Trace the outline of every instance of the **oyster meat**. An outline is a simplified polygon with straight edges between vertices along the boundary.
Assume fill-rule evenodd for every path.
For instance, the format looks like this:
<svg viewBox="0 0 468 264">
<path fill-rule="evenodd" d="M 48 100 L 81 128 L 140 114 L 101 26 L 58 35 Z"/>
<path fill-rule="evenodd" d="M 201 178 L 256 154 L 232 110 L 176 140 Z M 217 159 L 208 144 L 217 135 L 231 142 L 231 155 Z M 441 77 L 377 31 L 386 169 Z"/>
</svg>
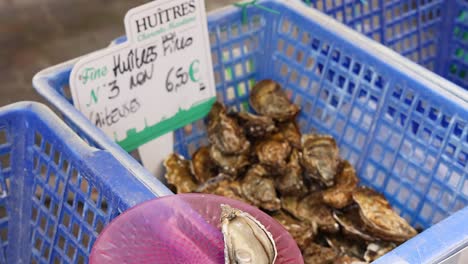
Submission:
<svg viewBox="0 0 468 264">
<path fill-rule="evenodd" d="M 244 112 L 239 112 L 234 115 L 241 127 L 243 127 L 245 133 L 248 137 L 257 138 L 265 137 L 277 130 L 275 123 L 272 118 L 265 116 L 258 116 L 250 113 Z"/>
<path fill-rule="evenodd" d="M 258 143 L 255 147 L 256 154 L 261 164 L 266 166 L 271 169 L 272 172 L 281 173 L 285 171 L 287 163 L 287 159 L 288 159 L 291 152 L 291 148 L 288 142 L 283 140 L 268 139 L 262 141 Z"/>
<path fill-rule="evenodd" d="M 298 220 L 291 216 L 287 213 L 281 210 L 273 215 L 273 218 L 283 225 L 283 226 L 291 235 L 295 240 L 299 247 L 303 250 L 312 242 L 318 229 L 311 224 L 307 222 Z"/>
<path fill-rule="evenodd" d="M 290 157 L 289 163 L 288 163 L 284 174 L 279 175 L 275 179 L 276 188 L 282 196 L 289 196 L 293 195 L 300 196 L 307 194 L 307 187 L 305 186 L 302 174 L 303 172 L 302 168 L 300 164 L 299 156 L 299 152 L 294 148 Z"/>
<path fill-rule="evenodd" d="M 335 141 L 331 136 L 325 135 L 304 135 L 302 138 L 302 148 L 303 150 L 302 163 L 310 177 L 317 179 L 329 187 L 333 186 L 339 163 L 339 151 Z"/>
<path fill-rule="evenodd" d="M 281 209 L 281 204 L 280 200 L 277 196 L 274 184 L 274 180 L 270 177 L 268 171 L 262 166 L 257 164 L 253 166 L 249 169 L 241 182 L 241 187 L 243 196 L 251 203 L 256 206 L 264 209 L 270 211 L 275 211 Z"/>
<path fill-rule="evenodd" d="M 232 155 L 223 154 L 216 146 L 212 145 L 210 148 L 210 157 L 216 164 L 219 168 L 219 170 L 234 177 L 238 176 L 250 163 L 249 158 L 246 154 Z"/>
<path fill-rule="evenodd" d="M 304 263 L 307 264 L 332 264 L 338 256 L 338 255 L 333 249 L 326 247 L 324 247 L 315 243 L 311 243 L 303 252 Z"/>
<path fill-rule="evenodd" d="M 223 105 L 219 103 L 215 103 L 209 115 L 209 119 L 207 131 L 210 143 L 218 149 L 224 154 L 230 155 L 235 154 L 240 154 L 246 152 L 250 146 L 250 142 L 246 138 L 243 129 L 237 124 L 236 120 L 228 116 L 225 109 Z"/>
<path fill-rule="evenodd" d="M 299 111 L 299 107 L 291 103 L 286 94 L 282 89 L 279 83 L 271 80 L 264 80 L 257 83 L 253 88 L 250 97 L 250 103 L 253 109 L 259 114 L 270 117 L 276 120 L 282 122 L 294 118 Z"/>
<path fill-rule="evenodd" d="M 168 183 L 176 188 L 176 193 L 188 193 L 192 192 L 197 189 L 197 184 L 191 174 L 190 167 L 190 162 L 184 159 L 183 157 L 176 154 L 171 154 L 164 162 L 163 164 L 166 170 L 165 177 Z"/>
<path fill-rule="evenodd" d="M 203 183 L 216 176 L 217 172 L 216 167 L 214 162 L 210 156 L 210 147 L 201 147 L 193 154 L 192 159 L 192 171 L 194 176 L 199 183 Z"/>
<path fill-rule="evenodd" d="M 394 211 L 392 209 L 385 197 L 378 193 L 368 188 L 360 187 L 353 192 L 353 199 L 359 207 L 359 212 L 362 220 L 366 227 L 366 229 L 374 235 L 384 240 L 396 242 L 403 242 L 417 235 L 417 231 L 413 228 L 401 217 Z"/>
<path fill-rule="evenodd" d="M 335 182 L 336 182 L 334 186 L 328 189 L 323 192 L 323 199 L 326 204 L 332 207 L 337 209 L 341 209 L 352 204 L 353 200 L 352 196 L 353 190 L 357 187 L 358 181 L 355 170 L 351 164 L 347 161 L 342 161 L 341 171 L 336 175 Z"/>
<path fill-rule="evenodd" d="M 275 242 L 272 236 L 264 226 L 252 216 L 247 213 L 231 207 L 227 205 L 221 205 L 222 210 L 221 215 L 221 223 L 225 246 L 225 264 L 272 264 L 276 262 L 277 252 Z"/>
</svg>

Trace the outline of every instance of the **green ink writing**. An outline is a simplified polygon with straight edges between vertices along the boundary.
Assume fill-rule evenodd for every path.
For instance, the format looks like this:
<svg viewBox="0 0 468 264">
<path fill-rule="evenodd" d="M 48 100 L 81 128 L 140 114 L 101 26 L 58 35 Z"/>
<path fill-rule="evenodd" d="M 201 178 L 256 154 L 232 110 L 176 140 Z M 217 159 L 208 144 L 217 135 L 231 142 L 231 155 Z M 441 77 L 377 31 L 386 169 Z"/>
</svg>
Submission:
<svg viewBox="0 0 468 264">
<path fill-rule="evenodd" d="M 89 67 L 84 69 L 82 73 L 79 77 L 82 82 L 84 85 L 88 83 L 88 81 L 93 81 L 103 77 L 107 75 L 108 71 L 107 67 L 105 66 L 101 68 L 99 68 Z"/>
</svg>

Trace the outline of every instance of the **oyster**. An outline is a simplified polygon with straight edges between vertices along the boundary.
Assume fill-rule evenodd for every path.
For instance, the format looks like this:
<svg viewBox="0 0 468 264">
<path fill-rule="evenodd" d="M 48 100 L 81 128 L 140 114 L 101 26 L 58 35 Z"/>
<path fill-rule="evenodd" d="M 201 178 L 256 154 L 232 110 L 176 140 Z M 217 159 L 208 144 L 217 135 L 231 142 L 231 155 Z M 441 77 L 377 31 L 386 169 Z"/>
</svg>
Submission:
<svg viewBox="0 0 468 264">
<path fill-rule="evenodd" d="M 366 244 L 360 241 L 354 240 L 346 239 L 340 234 L 336 235 L 328 235 L 324 238 L 329 246 L 341 254 L 348 256 L 351 256 L 355 258 L 363 258 L 366 248 Z"/>
<path fill-rule="evenodd" d="M 340 225 L 342 228 L 342 232 L 346 235 L 353 237 L 362 239 L 366 241 L 375 241 L 376 238 L 367 233 L 364 227 L 364 225 L 361 219 L 357 208 L 351 208 L 343 212 L 334 211 L 333 215 L 335 219 Z"/>
<path fill-rule="evenodd" d="M 239 112 L 234 115 L 241 127 L 243 127 L 246 135 L 250 137 L 257 138 L 268 136 L 276 130 L 275 124 L 272 118 L 265 116 L 258 116 L 250 113 L 244 112 Z"/>
<path fill-rule="evenodd" d="M 221 215 L 221 223 L 225 246 L 225 264 L 245 264 L 249 263 L 262 264 L 272 264 L 275 262 L 277 255 L 277 251 L 274 239 L 265 227 L 251 215 L 247 213 L 231 207 L 227 205 L 221 205 L 222 210 Z"/>
<path fill-rule="evenodd" d="M 247 167 L 250 163 L 249 158 L 246 154 L 234 155 L 227 155 L 222 153 L 216 146 L 212 145 L 210 148 L 210 157 L 218 166 L 221 171 L 234 177 L 238 176 L 243 169 Z"/>
<path fill-rule="evenodd" d="M 209 141 L 223 153 L 228 155 L 235 154 L 240 154 L 246 152 L 250 146 L 250 142 L 246 138 L 243 130 L 237 123 L 234 119 L 228 116 L 224 107 L 224 106 L 217 102 L 214 105 L 209 115 L 209 121 L 207 130 Z"/>
<path fill-rule="evenodd" d="M 281 210 L 273 215 L 273 218 L 283 225 L 283 226 L 291 235 L 295 240 L 299 247 L 303 250 L 311 243 L 315 236 L 317 232 L 317 228 L 310 223 L 298 220 Z"/>
<path fill-rule="evenodd" d="M 292 121 L 284 122 L 279 124 L 279 130 L 280 132 L 283 136 L 290 144 L 292 146 L 298 149 L 301 149 L 301 133 L 297 124 L 294 120 L 290 120 Z"/>
<path fill-rule="evenodd" d="M 183 157 L 176 154 L 172 154 L 163 162 L 166 171 L 165 177 L 168 183 L 176 188 L 176 193 L 187 193 L 192 192 L 198 187 L 191 173 L 190 168 L 190 162 L 184 159 Z"/>
<path fill-rule="evenodd" d="M 193 154 L 192 159 L 192 171 L 194 176 L 199 183 L 203 183 L 216 176 L 216 167 L 213 161 L 210 156 L 210 147 L 201 147 Z"/>
<path fill-rule="evenodd" d="M 331 187 L 334 183 L 339 163 L 339 151 L 335 141 L 331 136 L 325 135 L 304 135 L 302 138 L 302 148 L 303 150 L 302 163 L 306 170 L 309 176 L 323 182 L 326 186 Z"/>
<path fill-rule="evenodd" d="M 247 201 L 242 197 L 242 193 L 241 188 L 239 182 L 232 179 L 231 176 L 224 174 L 219 174 L 219 175 L 209 180 L 203 184 L 198 187 L 194 192 L 203 193 L 207 193 L 222 196 L 233 199 L 239 200 L 247 203 Z"/>
<path fill-rule="evenodd" d="M 305 195 L 307 193 L 307 189 L 304 183 L 302 173 L 303 171 L 299 159 L 299 153 L 295 148 L 292 152 L 284 174 L 282 174 L 275 178 L 276 187 L 279 192 L 282 196 L 294 195 L 299 196 Z"/>
<path fill-rule="evenodd" d="M 299 107 L 291 103 L 286 94 L 282 89 L 279 83 L 271 80 L 264 80 L 257 83 L 253 88 L 250 97 L 250 103 L 253 109 L 259 114 L 270 117 L 278 121 L 282 122 L 293 118 L 299 111 Z"/>
<path fill-rule="evenodd" d="M 353 193 L 353 199 L 359 206 L 359 212 L 367 230 L 376 236 L 384 240 L 396 242 L 403 242 L 417 235 L 417 231 L 413 228 L 401 217 L 393 210 L 387 200 L 380 194 L 368 188 L 363 187 L 356 189 Z"/>
<path fill-rule="evenodd" d="M 330 264 L 334 263 L 334 261 L 338 256 L 338 255 L 333 249 L 326 247 L 324 247 L 315 243 L 311 243 L 303 252 L 304 263 L 307 264 Z"/>
<path fill-rule="evenodd" d="M 304 198 L 292 197 L 282 197 L 282 206 L 286 211 L 290 213 L 297 218 L 311 223 L 316 225 L 322 231 L 328 233 L 335 233 L 339 231 L 339 226 L 333 217 L 332 210 L 323 203 L 320 192 L 310 194 Z"/>
<path fill-rule="evenodd" d="M 269 177 L 269 173 L 267 171 L 263 166 L 259 165 L 254 165 L 249 169 L 241 182 L 241 187 L 243 195 L 246 199 L 254 205 L 269 211 L 275 211 L 281 209 L 281 204 L 280 200 L 277 196 L 275 188 L 273 179 Z"/>
<path fill-rule="evenodd" d="M 370 243 L 367 247 L 367 249 L 365 253 L 364 258 L 367 262 L 372 262 L 389 252 L 394 249 L 397 245 L 393 243 L 383 242 L 376 242 L 374 243 Z"/>
<path fill-rule="evenodd" d="M 352 194 L 353 190 L 357 187 L 358 181 L 355 170 L 351 164 L 347 161 L 343 161 L 341 171 L 336 175 L 335 182 L 336 182 L 334 186 L 328 189 L 323 192 L 323 199 L 326 204 L 332 207 L 337 209 L 341 209 L 345 207 L 350 205 L 353 201 Z"/>
<path fill-rule="evenodd" d="M 337 264 L 366 264 L 367 262 L 357 258 L 352 257 L 345 255 L 343 255 L 336 259 L 334 263 Z"/>
<path fill-rule="evenodd" d="M 283 140 L 269 139 L 261 141 L 255 147 L 256 154 L 261 164 L 266 166 L 274 171 L 272 172 L 280 173 L 284 172 L 286 168 L 288 158 L 291 152 L 291 148 L 288 142 Z"/>
</svg>

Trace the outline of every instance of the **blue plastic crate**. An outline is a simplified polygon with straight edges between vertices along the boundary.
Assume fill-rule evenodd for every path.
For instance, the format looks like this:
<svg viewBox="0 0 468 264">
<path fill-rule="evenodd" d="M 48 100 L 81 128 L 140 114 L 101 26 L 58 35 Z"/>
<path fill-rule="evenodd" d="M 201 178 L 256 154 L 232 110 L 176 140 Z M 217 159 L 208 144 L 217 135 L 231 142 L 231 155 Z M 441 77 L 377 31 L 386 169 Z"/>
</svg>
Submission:
<svg viewBox="0 0 468 264">
<path fill-rule="evenodd" d="M 468 227 L 465 223 L 468 215 L 468 94 L 461 88 L 321 13 L 306 6 L 298 1 L 283 0 L 258 1 L 257 3 L 278 11 L 279 15 L 251 6 L 247 9 L 247 23 L 243 23 L 243 11 L 236 7 L 229 7 L 209 14 L 209 28 L 218 99 L 237 110 L 248 109 L 248 93 L 256 81 L 270 77 L 282 83 L 294 102 L 302 106 L 299 122 L 303 132 L 317 131 L 333 135 L 339 144 L 342 157 L 351 161 L 356 167 L 362 183 L 371 186 L 384 194 L 399 213 L 412 224 L 428 230 L 381 259 L 379 263 L 393 263 L 396 258 L 413 263 L 428 263 L 445 258 L 468 244 Z M 70 71 L 76 60 L 42 71 L 34 79 L 35 88 L 83 135 L 99 147 L 106 149 L 114 144 L 73 107 L 67 88 Z M 207 143 L 204 122 L 201 120 L 175 132 L 175 150 L 188 157 L 199 146 Z M 111 152 L 122 157 L 122 150 L 112 148 Z"/>
<path fill-rule="evenodd" d="M 111 220 L 130 207 L 153 198 L 157 195 L 144 185 L 125 168 L 108 152 L 89 147 L 46 107 L 34 103 L 20 103 L 0 109 L 0 263 L 86 263 L 92 246 L 100 232 Z"/>
<path fill-rule="evenodd" d="M 406 57 L 422 65 L 461 86 L 468 90 L 468 2 L 460 0 L 395 0 L 391 1 L 375 0 L 303 0 L 308 4 L 346 24 L 358 31 L 396 51 Z"/>
</svg>

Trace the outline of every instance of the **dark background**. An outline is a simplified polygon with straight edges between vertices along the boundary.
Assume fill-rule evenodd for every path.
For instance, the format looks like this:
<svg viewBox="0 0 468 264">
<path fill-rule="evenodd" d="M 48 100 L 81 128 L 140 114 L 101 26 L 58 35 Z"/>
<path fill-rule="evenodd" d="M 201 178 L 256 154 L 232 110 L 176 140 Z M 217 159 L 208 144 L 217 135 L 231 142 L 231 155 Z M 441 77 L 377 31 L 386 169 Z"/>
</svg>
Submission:
<svg viewBox="0 0 468 264">
<path fill-rule="evenodd" d="M 146 0 L 0 0 L 0 106 L 24 100 L 31 100 L 43 102 L 32 88 L 32 78 L 34 74 L 43 69 L 107 46 L 113 39 L 124 34 L 123 19 L 127 9 L 150 1 Z M 235 2 L 232 0 L 206 0 L 208 11 Z"/>
</svg>

